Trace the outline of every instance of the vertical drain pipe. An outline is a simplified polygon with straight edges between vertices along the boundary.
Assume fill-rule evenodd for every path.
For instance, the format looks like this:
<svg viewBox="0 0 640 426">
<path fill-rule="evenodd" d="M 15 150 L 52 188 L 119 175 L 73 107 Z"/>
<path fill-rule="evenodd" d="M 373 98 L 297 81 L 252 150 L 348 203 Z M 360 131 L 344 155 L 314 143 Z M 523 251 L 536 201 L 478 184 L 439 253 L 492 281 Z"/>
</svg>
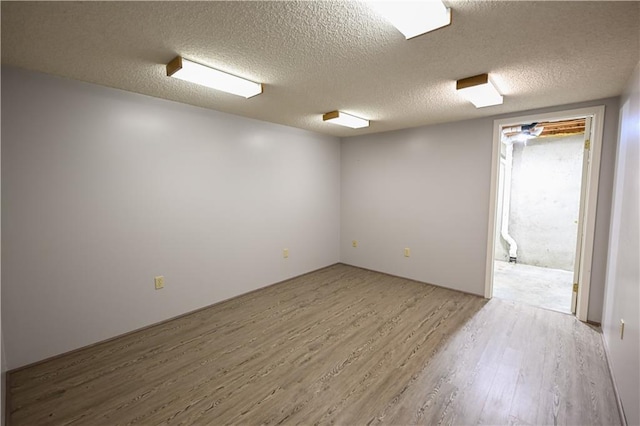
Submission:
<svg viewBox="0 0 640 426">
<path fill-rule="evenodd" d="M 503 142 L 506 146 L 506 153 L 504 169 L 503 196 L 501 231 L 501 236 L 509 245 L 509 262 L 517 263 L 517 242 L 509 235 L 508 231 L 510 212 L 511 177 L 512 173 L 513 155 L 513 140 L 508 140 L 511 138 L 505 138 L 503 135 Z"/>
</svg>

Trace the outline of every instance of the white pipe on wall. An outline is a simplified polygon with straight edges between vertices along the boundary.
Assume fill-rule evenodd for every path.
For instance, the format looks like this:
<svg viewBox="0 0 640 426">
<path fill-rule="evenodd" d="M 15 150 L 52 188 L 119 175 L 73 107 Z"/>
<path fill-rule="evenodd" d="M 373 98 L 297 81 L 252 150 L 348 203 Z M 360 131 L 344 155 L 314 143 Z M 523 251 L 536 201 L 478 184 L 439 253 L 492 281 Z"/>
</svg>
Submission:
<svg viewBox="0 0 640 426">
<path fill-rule="evenodd" d="M 504 170 L 503 195 L 502 217 L 501 228 L 501 236 L 509 245 L 509 261 L 516 261 L 517 257 L 517 242 L 509 235 L 508 231 L 510 212 L 511 175 L 512 174 L 513 154 L 513 141 L 509 140 L 503 140 L 506 146 L 506 152 Z"/>
</svg>

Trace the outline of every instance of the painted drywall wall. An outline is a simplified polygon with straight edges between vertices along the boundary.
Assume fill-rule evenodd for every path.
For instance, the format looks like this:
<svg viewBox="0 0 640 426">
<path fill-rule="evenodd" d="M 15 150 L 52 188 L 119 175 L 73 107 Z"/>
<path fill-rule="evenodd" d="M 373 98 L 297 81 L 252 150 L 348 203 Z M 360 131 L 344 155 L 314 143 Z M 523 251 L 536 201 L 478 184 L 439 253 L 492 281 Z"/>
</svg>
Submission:
<svg viewBox="0 0 640 426">
<path fill-rule="evenodd" d="M 0 414 L 0 425 L 5 425 L 6 421 L 6 373 L 7 369 L 4 342 L 4 338 L 0 334 L 0 340 L 1 344 L 0 351 L 0 355 L 1 359 L 0 362 L 2 374 L 1 375 L 1 382 L 0 389 L 1 387 L 0 400 L 0 405 L 1 409 Z"/>
<path fill-rule="evenodd" d="M 573 271 L 577 236 L 581 183 L 584 134 L 556 137 L 545 137 L 528 140 L 526 144 L 519 142 L 514 144 L 511 190 L 509 232 L 518 244 L 518 262 L 536 266 Z M 508 244 L 501 238 L 496 247 L 496 259 L 508 261 Z M 498 232 L 501 221 L 499 215 Z"/>
<path fill-rule="evenodd" d="M 588 317 L 592 321 L 601 322 L 612 182 L 618 117 L 618 97 L 575 104 L 473 120 L 436 125 L 342 139 L 341 260 L 345 263 L 435 284 L 480 295 L 484 295 L 484 285 L 488 222 L 493 126 L 494 119 L 560 111 L 597 105 L 606 105 L 599 188 L 594 255 Z M 404 247 L 411 248 L 411 258 L 403 257 Z M 359 240 L 358 248 L 352 247 L 352 240 Z"/>
<path fill-rule="evenodd" d="M 492 120 L 473 120 L 342 139 L 342 217 L 341 258 L 344 263 L 414 279 L 481 295 L 484 288 L 484 267 L 486 246 L 488 199 L 489 195 L 487 182 L 490 178 Z M 411 257 L 404 257 L 403 248 L 411 249 Z M 358 248 L 352 248 L 352 240 L 358 240 Z M 490 136 L 483 141 L 482 134 Z"/>
<path fill-rule="evenodd" d="M 2 262 L 2 311 L 8 368 L 14 368 L 133 330 L 339 261 L 340 139 L 284 126 L 276 125 L 103 87 L 15 69 L 2 68 Z M 165 276 L 165 289 L 154 290 L 154 276 Z M 283 259 L 282 249 L 289 248 L 290 258 Z"/>
<path fill-rule="evenodd" d="M 1 243 L 0 246 L 0 425 L 5 426 L 5 408 L 6 376 L 6 362 L 4 342 L 4 336 L 2 322 L 1 300 L 2 290 L 2 272 L 2 264 L 1 257 L 2 259 Z M 1 148 L 0 150 L 0 187 L 1 185 Z M 1 221 L 1 196 L 0 198 L 0 223 Z M 0 242 L 1 240 L 1 225 L 0 227 Z M 1 127 L 1 114 L 0 117 L 0 129 Z M 1 137 L 0 139 L 0 149 L 1 147 Z M 1 97 L 1 90 L 0 95 Z"/>
<path fill-rule="evenodd" d="M 640 425 L 640 265 L 640 133 L 640 62 L 630 81 L 620 103 L 620 124 L 613 196 L 605 305 L 602 327 L 614 379 L 621 398 L 628 425 Z M 624 336 L 621 340 L 620 319 L 625 321 Z"/>
<path fill-rule="evenodd" d="M 1 276 L 2 278 L 1 267 L 2 263 L 1 258 L 1 243 L 0 246 L 0 425 L 5 426 L 5 408 L 6 376 L 6 363 L 3 328 L 1 318 L 2 318 L 1 303 L 2 288 L 1 283 L 2 283 Z M 1 153 L 0 155 L 0 186 L 1 184 Z M 0 223 L 1 221 L 1 199 L 0 201 Z M 0 227 L 0 242 L 1 240 L 1 225 Z M 1 139 L 0 141 L 0 149 L 1 147 Z M 0 124 L 1 122 L 1 116 L 0 118 Z"/>
</svg>

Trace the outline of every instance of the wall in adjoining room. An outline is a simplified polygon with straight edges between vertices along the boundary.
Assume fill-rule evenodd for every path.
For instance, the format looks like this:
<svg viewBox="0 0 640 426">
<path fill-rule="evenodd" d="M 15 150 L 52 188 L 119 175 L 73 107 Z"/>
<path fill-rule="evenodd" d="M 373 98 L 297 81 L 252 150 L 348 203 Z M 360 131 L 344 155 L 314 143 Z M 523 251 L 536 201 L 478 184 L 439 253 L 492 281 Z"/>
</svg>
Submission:
<svg viewBox="0 0 640 426">
<path fill-rule="evenodd" d="M 572 271 L 575 259 L 580 201 L 584 137 L 583 133 L 569 136 L 535 138 L 524 142 L 515 142 L 513 148 L 513 158 L 509 223 L 509 233 L 518 245 L 517 262 L 530 265 Z M 508 244 L 500 237 L 496 246 L 496 259 L 509 261 Z M 500 229 L 501 216 L 498 216 L 498 230 Z"/>
</svg>

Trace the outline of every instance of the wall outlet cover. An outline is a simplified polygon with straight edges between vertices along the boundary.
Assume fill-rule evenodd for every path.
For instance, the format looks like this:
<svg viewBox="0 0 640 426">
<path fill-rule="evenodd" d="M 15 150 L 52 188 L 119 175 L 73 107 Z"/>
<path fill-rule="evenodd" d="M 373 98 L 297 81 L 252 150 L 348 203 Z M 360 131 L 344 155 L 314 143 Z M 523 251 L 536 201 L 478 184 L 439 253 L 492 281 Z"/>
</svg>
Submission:
<svg viewBox="0 0 640 426">
<path fill-rule="evenodd" d="M 164 288 L 164 276 L 157 276 L 154 278 L 155 288 L 157 290 Z"/>
</svg>

